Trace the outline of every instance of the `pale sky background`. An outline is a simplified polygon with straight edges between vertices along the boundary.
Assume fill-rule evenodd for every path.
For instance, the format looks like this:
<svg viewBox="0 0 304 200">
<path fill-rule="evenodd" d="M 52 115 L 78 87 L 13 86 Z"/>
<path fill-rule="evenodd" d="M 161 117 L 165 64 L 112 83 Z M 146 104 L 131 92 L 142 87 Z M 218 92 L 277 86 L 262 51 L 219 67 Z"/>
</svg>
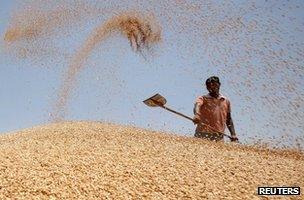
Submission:
<svg viewBox="0 0 304 200">
<path fill-rule="evenodd" d="M 13 9 L 23 9 L 17 1 L 0 0 L 0 33 L 1 37 L 0 64 L 0 132 L 4 133 L 47 123 L 61 83 L 63 75 L 73 54 L 95 27 L 103 22 L 116 12 L 130 9 L 153 12 L 162 27 L 163 42 L 153 48 L 154 56 L 148 56 L 147 60 L 132 51 L 126 38 L 115 35 L 103 41 L 91 54 L 79 76 L 77 86 L 68 104 L 68 114 L 65 120 L 81 120 L 106 121 L 122 124 L 130 124 L 139 127 L 176 133 L 182 135 L 193 136 L 195 126 L 189 121 L 159 108 L 151 108 L 144 105 L 142 101 L 158 92 L 167 98 L 167 106 L 192 117 L 193 104 L 196 97 L 206 93 L 204 82 L 209 76 L 216 75 L 220 77 L 222 83 L 221 92 L 230 99 L 232 106 L 232 115 L 237 133 L 242 143 L 252 143 L 253 139 L 267 141 L 273 137 L 276 142 L 281 141 L 283 145 L 295 145 L 297 137 L 302 148 L 304 144 L 303 111 L 304 80 L 303 76 L 304 40 L 304 2 L 300 0 L 296 1 L 244 1 L 240 0 L 230 1 L 123 1 L 91 1 L 93 6 L 107 10 L 95 17 L 89 16 L 71 27 L 62 34 L 55 34 L 48 39 L 40 41 L 47 51 L 40 57 L 21 58 L 5 51 L 4 38 L 5 32 L 10 26 L 10 21 L 13 17 Z M 231 28 L 225 19 L 230 19 L 236 23 L 243 22 L 236 28 Z M 50 53 L 53 49 L 57 53 Z M 42 5 L 41 8 L 49 8 Z M 289 138 L 284 137 L 287 133 Z"/>
</svg>

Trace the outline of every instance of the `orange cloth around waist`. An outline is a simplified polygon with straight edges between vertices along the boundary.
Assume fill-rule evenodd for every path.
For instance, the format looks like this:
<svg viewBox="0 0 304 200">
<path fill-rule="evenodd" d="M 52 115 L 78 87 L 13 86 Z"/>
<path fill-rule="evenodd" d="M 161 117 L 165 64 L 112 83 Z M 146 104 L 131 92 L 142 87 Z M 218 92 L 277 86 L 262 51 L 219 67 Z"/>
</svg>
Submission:
<svg viewBox="0 0 304 200">
<path fill-rule="evenodd" d="M 194 109 L 194 113 L 200 120 L 203 124 L 199 124 L 197 125 L 196 132 L 213 132 L 217 131 L 223 133 L 224 133 L 226 127 L 227 115 L 230 111 L 230 104 L 229 100 L 225 97 L 221 95 L 217 98 L 211 97 L 210 95 L 206 95 L 197 98 Z M 206 125 L 202 125 L 204 124 L 208 124 Z M 209 125 L 210 127 L 206 126 Z"/>
</svg>

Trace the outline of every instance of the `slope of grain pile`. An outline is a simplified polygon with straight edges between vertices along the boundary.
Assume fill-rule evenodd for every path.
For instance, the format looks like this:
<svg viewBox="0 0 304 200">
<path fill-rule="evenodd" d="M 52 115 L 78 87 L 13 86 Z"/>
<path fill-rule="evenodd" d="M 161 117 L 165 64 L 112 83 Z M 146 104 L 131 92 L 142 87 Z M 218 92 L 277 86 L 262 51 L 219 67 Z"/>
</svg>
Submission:
<svg viewBox="0 0 304 200">
<path fill-rule="evenodd" d="M 207 142 L 202 140 L 144 130 L 133 127 L 94 122 L 61 122 L 27 129 L 14 133 L 10 133 L 0 136 L 0 199 L 12 198 L 35 199 L 130 199 L 181 199 L 262 199 L 255 194 L 258 186 L 297 186 L 304 187 L 303 169 L 304 163 L 304 155 L 300 152 L 256 149 L 258 148 Z M 300 199 L 304 196 L 292 196 L 283 199 Z"/>
</svg>

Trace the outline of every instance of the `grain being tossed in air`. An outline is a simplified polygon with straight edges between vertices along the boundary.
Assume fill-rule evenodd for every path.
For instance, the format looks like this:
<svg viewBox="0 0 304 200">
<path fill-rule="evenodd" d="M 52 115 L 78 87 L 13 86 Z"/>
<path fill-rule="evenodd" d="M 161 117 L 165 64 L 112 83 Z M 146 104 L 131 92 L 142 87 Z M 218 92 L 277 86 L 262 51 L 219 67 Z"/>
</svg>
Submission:
<svg viewBox="0 0 304 200">
<path fill-rule="evenodd" d="M 84 66 L 84 62 L 85 62 L 87 58 L 94 49 L 98 45 L 109 36 L 109 34 L 115 31 L 119 32 L 128 39 L 132 48 L 135 52 L 139 52 L 155 43 L 159 42 L 161 38 L 161 34 L 160 29 L 154 30 L 156 26 L 155 22 L 139 13 L 124 13 L 112 18 L 98 26 L 88 38 L 85 42 L 77 51 L 73 57 L 71 62 L 69 65 L 62 84 L 52 115 L 52 120 L 56 121 L 63 120 L 65 116 L 66 106 L 68 100 L 70 96 L 78 74 Z"/>
<path fill-rule="evenodd" d="M 35 67 L 42 63 L 52 68 L 56 65 L 62 66 L 61 83 L 56 96 L 52 104 L 51 119 L 56 120 L 63 119 L 68 113 L 69 102 L 73 99 L 72 94 L 79 86 L 74 84 L 82 69 L 86 69 L 88 64 L 85 58 L 91 56 L 93 52 L 80 52 L 91 49 L 102 49 L 103 43 L 92 44 L 93 38 L 98 39 L 96 32 L 89 31 L 77 44 L 68 42 L 65 48 L 59 45 L 75 35 L 84 31 L 90 22 L 95 22 L 95 26 L 91 30 L 100 30 L 104 35 L 115 30 L 130 41 L 133 50 L 139 50 L 146 45 L 138 45 L 142 42 L 153 44 L 153 37 L 155 42 L 160 38 L 155 36 L 161 30 L 167 33 L 162 35 L 163 46 L 157 49 L 165 56 L 169 56 L 174 49 L 178 53 L 173 56 L 185 62 L 178 68 L 180 74 L 184 74 L 194 79 L 199 79 L 210 74 L 216 74 L 227 79 L 227 83 L 233 92 L 232 95 L 238 96 L 242 103 L 237 115 L 245 115 L 247 120 L 255 121 L 239 131 L 249 134 L 254 130 L 256 135 L 269 137 L 269 129 L 276 133 L 276 142 L 290 140 L 291 144 L 296 140 L 301 140 L 301 119 L 303 119 L 303 82 L 303 65 L 301 61 L 303 56 L 304 42 L 300 36 L 303 31 L 303 20 L 296 15 L 303 10 L 303 5 L 298 2 L 289 2 L 281 1 L 249 2 L 237 3 L 232 0 L 222 2 L 204 1 L 189 2 L 170 0 L 160 2 L 146 1 L 127 2 L 122 0 L 106 6 L 102 1 L 92 1 L 88 2 L 64 0 L 60 2 L 32 0 L 22 3 L 13 13 L 7 30 L 4 36 L 6 50 L 9 54 L 18 58 L 26 58 L 33 62 Z M 118 20 L 119 15 L 123 15 L 125 24 L 110 24 Z M 101 80 L 106 69 L 104 65 L 100 63 Z M 152 29 L 155 21 L 160 22 L 162 28 Z M 113 83 L 110 90 L 116 87 L 122 87 L 117 84 Z M 153 14 L 154 18 L 145 17 L 147 13 Z M 113 30 L 107 30 L 104 23 L 108 23 L 108 28 Z M 126 21 L 127 13 L 132 13 Z M 174 64 L 169 62 L 164 68 Z M 174 81 L 184 77 L 179 75 Z M 127 23 L 130 30 L 124 28 Z M 142 51 L 134 51 L 141 55 Z M 179 91 L 177 84 L 174 89 Z M 159 66 L 157 70 L 163 70 Z M 240 123 L 244 125 L 243 119 Z M 152 31 L 150 36 L 150 27 Z"/>
</svg>

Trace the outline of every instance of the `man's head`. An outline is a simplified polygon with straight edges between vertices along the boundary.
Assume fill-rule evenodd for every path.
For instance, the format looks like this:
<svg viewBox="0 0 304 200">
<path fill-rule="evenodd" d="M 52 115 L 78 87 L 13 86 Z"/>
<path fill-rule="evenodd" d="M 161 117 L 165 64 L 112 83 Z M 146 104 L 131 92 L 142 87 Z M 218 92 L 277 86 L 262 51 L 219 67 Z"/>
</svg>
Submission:
<svg viewBox="0 0 304 200">
<path fill-rule="evenodd" d="M 213 76 L 209 77 L 206 81 L 206 85 L 208 92 L 209 90 L 210 95 L 215 96 L 215 97 L 219 95 L 219 91 L 221 83 L 220 84 L 219 78 L 215 76 Z"/>
</svg>

